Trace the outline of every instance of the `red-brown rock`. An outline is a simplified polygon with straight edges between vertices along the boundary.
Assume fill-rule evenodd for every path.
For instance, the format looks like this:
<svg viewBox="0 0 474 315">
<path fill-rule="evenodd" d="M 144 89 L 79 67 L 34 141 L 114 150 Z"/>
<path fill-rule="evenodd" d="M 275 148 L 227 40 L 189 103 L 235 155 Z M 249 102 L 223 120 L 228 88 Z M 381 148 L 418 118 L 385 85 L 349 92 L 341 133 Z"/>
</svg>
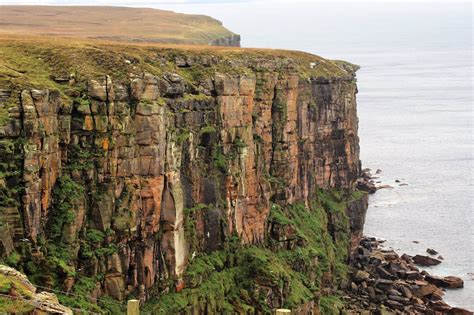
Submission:
<svg viewBox="0 0 474 315">
<path fill-rule="evenodd" d="M 418 265 L 423 266 L 434 266 L 440 264 L 441 262 L 440 260 L 427 256 L 419 255 L 415 255 L 413 258 L 413 262 Z"/>
<path fill-rule="evenodd" d="M 425 275 L 425 280 L 437 286 L 445 288 L 449 288 L 454 289 L 459 288 L 463 288 L 464 284 L 464 282 L 461 278 L 452 276 L 443 277 L 439 277 L 430 275 Z"/>
</svg>

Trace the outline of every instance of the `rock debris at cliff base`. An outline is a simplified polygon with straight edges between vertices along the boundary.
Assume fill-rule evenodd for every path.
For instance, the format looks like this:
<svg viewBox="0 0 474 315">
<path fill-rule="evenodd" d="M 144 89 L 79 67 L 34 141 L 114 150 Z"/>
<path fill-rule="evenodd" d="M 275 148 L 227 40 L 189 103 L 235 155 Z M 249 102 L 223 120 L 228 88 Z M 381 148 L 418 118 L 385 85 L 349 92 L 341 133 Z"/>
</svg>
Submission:
<svg viewBox="0 0 474 315">
<path fill-rule="evenodd" d="M 343 280 L 341 287 L 345 292 L 340 292 L 348 306 L 347 310 L 356 314 L 385 313 L 389 312 L 393 314 L 473 314 L 472 312 L 456 307 L 452 307 L 443 301 L 444 289 L 458 289 L 463 287 L 463 282 L 461 278 L 451 276 L 445 277 L 439 277 L 429 274 L 426 270 L 421 270 L 414 264 L 425 263 L 421 260 L 416 260 L 411 256 L 404 254 L 400 256 L 392 250 L 387 250 L 379 247 L 379 241 L 374 238 L 364 238 L 356 249 L 351 262 L 352 269 L 350 280 Z"/>
<path fill-rule="evenodd" d="M 329 311 L 342 303 L 334 290 L 348 274 L 347 259 L 361 237 L 368 195 L 355 189 L 360 170 L 354 65 L 299 52 L 254 49 L 170 47 L 116 44 L 70 40 L 66 42 L 8 37 L 0 39 L 1 195 L 0 253 L 4 262 L 25 272 L 33 283 L 70 293 L 57 295 L 64 305 L 96 312 L 123 313 L 123 301 L 130 297 L 139 298 L 153 313 L 215 313 L 227 311 L 267 313 L 284 306 L 298 313 Z"/>
</svg>

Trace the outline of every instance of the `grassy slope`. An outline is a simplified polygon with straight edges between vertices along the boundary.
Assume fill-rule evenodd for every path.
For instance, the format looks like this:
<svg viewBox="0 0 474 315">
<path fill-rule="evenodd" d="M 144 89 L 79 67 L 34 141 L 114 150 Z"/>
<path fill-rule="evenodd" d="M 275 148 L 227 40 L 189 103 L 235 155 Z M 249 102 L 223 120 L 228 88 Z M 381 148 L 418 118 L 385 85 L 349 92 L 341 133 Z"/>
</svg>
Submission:
<svg viewBox="0 0 474 315">
<path fill-rule="evenodd" d="M 0 6 L 0 33 L 69 36 L 85 38 L 98 38 L 128 41 L 142 41 L 197 44 L 208 44 L 210 40 L 229 36 L 234 34 L 223 27 L 221 22 L 204 15 L 192 15 L 147 8 L 143 8 L 70 6 Z"/>
<path fill-rule="evenodd" d="M 179 292 L 162 295 L 148 302 L 144 309 L 145 314 L 174 314 L 203 310 L 207 307 L 212 310 L 218 309 L 222 313 L 271 313 L 267 298 L 262 287 L 271 288 L 276 292 L 282 292 L 286 297 L 283 307 L 293 309 L 321 295 L 322 290 L 326 285 L 321 281 L 327 274 L 334 278 L 333 286 L 347 276 L 348 270 L 346 263 L 349 241 L 348 236 L 349 224 L 345 211 L 348 201 L 360 198 L 364 195 L 358 192 L 349 196 L 337 191 L 319 191 L 318 195 L 309 208 L 301 203 L 296 203 L 283 208 L 276 205 L 272 206 L 268 221 L 295 228 L 297 237 L 305 243 L 292 249 L 281 249 L 271 238 L 263 247 L 251 246 L 242 246 L 230 239 L 225 245 L 225 249 L 206 255 L 201 253 L 191 262 L 184 274 L 184 279 L 190 287 Z M 342 304 L 336 296 L 321 296 L 321 307 L 324 314 L 338 314 Z M 334 240 L 328 229 L 329 225 L 336 225 Z M 329 222 L 329 213 L 333 218 L 334 222 Z"/>
<path fill-rule="evenodd" d="M 346 67 L 349 63 L 337 61 L 331 61 L 318 56 L 303 52 L 286 50 L 204 46 L 142 43 L 121 43 L 102 40 L 92 40 L 39 36 L 0 35 L 0 85 L 8 84 L 12 87 L 58 87 L 49 75 L 68 75 L 72 73 L 85 77 L 93 77 L 106 74 L 113 76 L 113 79 L 126 80 L 129 74 L 139 74 L 145 71 L 159 76 L 165 71 L 187 71 L 191 69 L 178 69 L 173 63 L 163 63 L 163 57 L 168 61 L 172 62 L 176 56 L 189 57 L 197 56 L 202 57 L 217 58 L 219 62 L 209 69 L 215 71 L 226 71 L 235 72 L 255 62 L 276 61 L 290 61 L 296 65 L 295 71 L 307 77 L 337 77 L 352 76 Z M 229 65 L 232 61 L 240 62 L 241 66 Z M 316 63 L 315 67 L 311 68 L 310 63 Z"/>
</svg>

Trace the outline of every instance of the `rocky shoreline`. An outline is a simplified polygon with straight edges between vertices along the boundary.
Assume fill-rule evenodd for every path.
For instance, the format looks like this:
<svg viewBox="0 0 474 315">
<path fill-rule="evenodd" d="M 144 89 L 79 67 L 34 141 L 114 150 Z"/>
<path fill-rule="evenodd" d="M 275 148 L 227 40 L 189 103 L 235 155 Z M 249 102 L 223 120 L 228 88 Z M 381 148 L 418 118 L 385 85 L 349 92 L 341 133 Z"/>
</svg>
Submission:
<svg viewBox="0 0 474 315">
<path fill-rule="evenodd" d="M 381 189 L 393 189 L 394 187 L 388 184 L 382 184 L 382 182 L 379 175 L 383 173 L 381 169 L 377 169 L 374 176 L 371 172 L 372 169 L 366 168 L 361 171 L 361 175 L 357 181 L 357 188 L 370 194 L 374 194 L 376 192 Z M 399 186 L 408 186 L 408 184 L 399 179 L 395 179 L 395 184 Z"/>
<path fill-rule="evenodd" d="M 351 261 L 352 272 L 350 278 L 342 284 L 343 298 L 348 306 L 348 314 L 445 314 L 468 315 L 474 313 L 467 310 L 448 305 L 443 299 L 444 291 L 448 289 L 457 289 L 463 287 L 463 279 L 456 277 L 437 277 L 418 267 L 434 259 L 428 256 L 417 255 L 415 260 L 407 254 L 400 255 L 391 249 L 385 249 L 380 245 L 384 242 L 375 238 L 363 238 L 353 254 Z"/>
</svg>

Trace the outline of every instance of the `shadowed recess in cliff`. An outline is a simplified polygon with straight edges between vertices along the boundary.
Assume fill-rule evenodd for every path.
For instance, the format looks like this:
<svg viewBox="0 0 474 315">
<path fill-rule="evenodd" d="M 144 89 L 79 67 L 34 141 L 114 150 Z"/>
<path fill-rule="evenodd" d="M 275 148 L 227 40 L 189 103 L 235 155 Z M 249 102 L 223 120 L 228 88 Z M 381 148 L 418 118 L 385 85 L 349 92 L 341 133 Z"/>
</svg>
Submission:
<svg viewBox="0 0 474 315">
<path fill-rule="evenodd" d="M 108 309 L 108 298 L 122 301 L 131 295 L 147 302 L 155 311 L 201 309 L 223 311 L 229 308 L 266 311 L 284 305 L 297 309 L 318 308 L 319 297 L 331 294 L 331 288 L 346 275 L 345 259 L 361 234 L 367 196 L 353 191 L 360 168 L 357 130 L 355 66 L 341 61 L 331 61 L 307 53 L 276 50 L 107 44 L 96 41 L 24 39 L 8 37 L 0 39 L 0 118 L 1 182 L 1 256 L 11 265 L 23 270 L 32 280 L 63 291 L 92 296 L 92 300 L 58 296 L 63 304 L 93 311 Z M 199 298 L 198 290 L 214 292 L 205 303 Z M 255 273 L 262 273 L 262 278 L 252 279 Z"/>
</svg>

